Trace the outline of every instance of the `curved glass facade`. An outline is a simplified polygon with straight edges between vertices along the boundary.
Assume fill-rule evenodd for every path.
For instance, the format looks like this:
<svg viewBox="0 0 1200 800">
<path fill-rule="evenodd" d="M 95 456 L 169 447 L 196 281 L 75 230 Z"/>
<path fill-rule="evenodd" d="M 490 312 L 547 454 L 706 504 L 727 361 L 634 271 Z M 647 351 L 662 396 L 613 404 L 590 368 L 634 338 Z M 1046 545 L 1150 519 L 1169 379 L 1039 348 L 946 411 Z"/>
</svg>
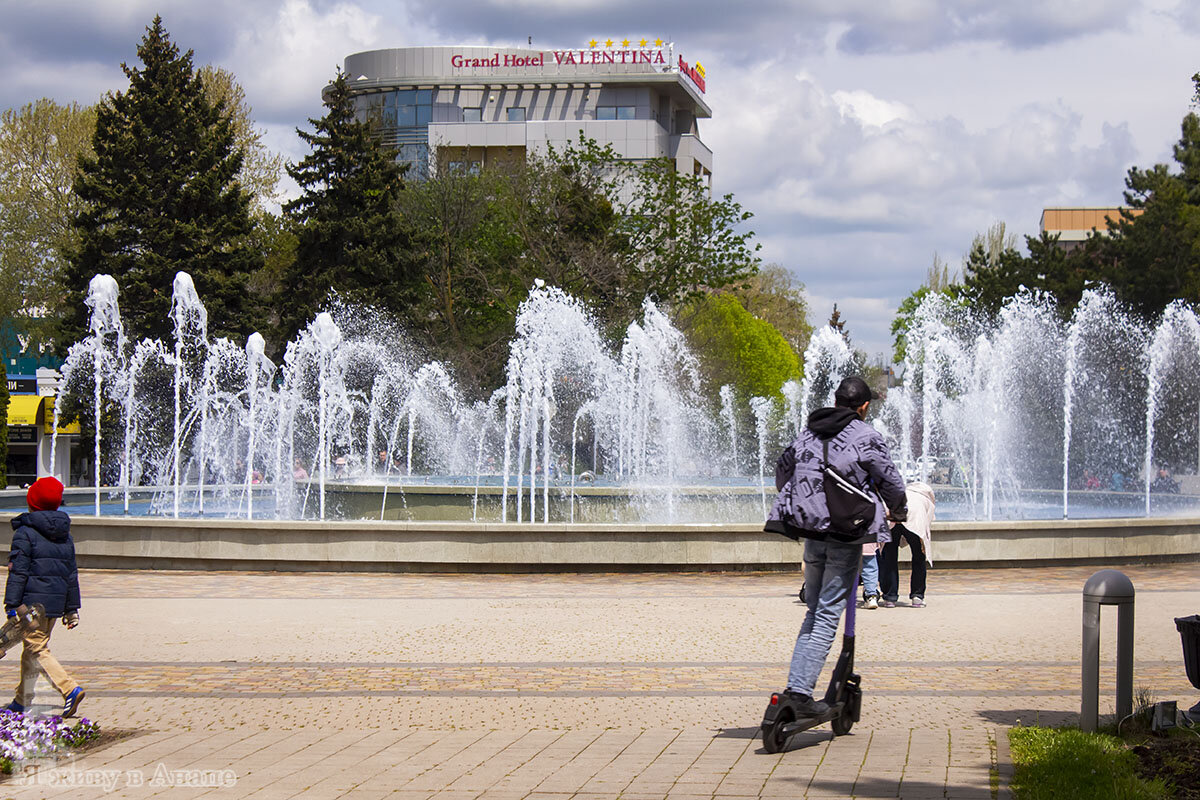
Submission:
<svg viewBox="0 0 1200 800">
<path fill-rule="evenodd" d="M 357 116 L 362 119 L 373 119 L 379 124 L 378 133 L 383 143 L 397 149 L 397 161 L 409 167 L 407 174 L 412 177 L 422 177 L 428 174 L 429 152 L 428 126 L 432 120 L 433 91 L 429 89 L 396 89 L 360 95 L 355 99 Z"/>
</svg>

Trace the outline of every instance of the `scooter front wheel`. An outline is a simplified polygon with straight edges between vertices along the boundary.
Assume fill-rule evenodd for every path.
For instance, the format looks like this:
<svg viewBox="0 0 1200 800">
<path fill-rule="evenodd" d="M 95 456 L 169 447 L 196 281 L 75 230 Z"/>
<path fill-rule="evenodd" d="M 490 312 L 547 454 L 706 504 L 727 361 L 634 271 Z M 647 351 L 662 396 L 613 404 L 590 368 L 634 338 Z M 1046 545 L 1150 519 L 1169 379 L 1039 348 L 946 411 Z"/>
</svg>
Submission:
<svg viewBox="0 0 1200 800">
<path fill-rule="evenodd" d="M 842 694 L 842 707 L 838 716 L 831 721 L 831 726 L 834 734 L 838 736 L 848 734 L 860 716 L 861 710 L 862 692 L 860 686 L 860 676 L 852 675 Z"/>
<path fill-rule="evenodd" d="M 831 720 L 831 727 L 834 734 L 839 736 L 848 734 L 852 729 L 854 722 L 853 714 L 848 704 L 838 716 Z"/>
</svg>

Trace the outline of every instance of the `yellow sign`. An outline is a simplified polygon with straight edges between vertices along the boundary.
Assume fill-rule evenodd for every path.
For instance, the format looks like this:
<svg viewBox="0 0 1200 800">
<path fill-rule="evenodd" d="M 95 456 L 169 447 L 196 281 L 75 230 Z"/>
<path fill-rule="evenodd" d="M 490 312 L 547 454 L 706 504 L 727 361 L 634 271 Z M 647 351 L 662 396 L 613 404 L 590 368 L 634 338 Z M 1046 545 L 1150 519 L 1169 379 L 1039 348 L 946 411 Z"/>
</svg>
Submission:
<svg viewBox="0 0 1200 800">
<path fill-rule="evenodd" d="M 56 397 L 45 397 L 45 413 L 43 430 L 45 434 L 50 435 L 54 434 L 54 410 L 56 401 Z M 59 420 L 58 434 L 80 434 L 81 430 L 80 424 L 78 420 L 67 421 L 65 420 Z"/>
<path fill-rule="evenodd" d="M 39 424 L 44 398 L 37 395 L 11 395 L 7 415 L 7 424 L 11 426 L 31 426 Z"/>
</svg>

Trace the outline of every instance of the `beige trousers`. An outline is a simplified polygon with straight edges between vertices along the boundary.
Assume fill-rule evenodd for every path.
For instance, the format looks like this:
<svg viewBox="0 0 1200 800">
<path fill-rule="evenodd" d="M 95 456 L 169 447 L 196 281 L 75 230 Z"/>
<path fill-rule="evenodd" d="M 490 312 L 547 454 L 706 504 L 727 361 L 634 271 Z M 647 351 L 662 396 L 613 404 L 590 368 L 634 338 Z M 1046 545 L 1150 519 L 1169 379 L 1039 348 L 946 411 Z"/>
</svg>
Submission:
<svg viewBox="0 0 1200 800">
<path fill-rule="evenodd" d="M 16 702 L 27 708 L 33 703 L 36 681 L 39 673 L 44 673 L 57 690 L 65 696 L 79 685 L 69 675 L 48 649 L 51 631 L 57 618 L 44 618 L 39 626 L 23 633 L 24 646 L 21 661 L 21 676 L 15 695 Z"/>
</svg>

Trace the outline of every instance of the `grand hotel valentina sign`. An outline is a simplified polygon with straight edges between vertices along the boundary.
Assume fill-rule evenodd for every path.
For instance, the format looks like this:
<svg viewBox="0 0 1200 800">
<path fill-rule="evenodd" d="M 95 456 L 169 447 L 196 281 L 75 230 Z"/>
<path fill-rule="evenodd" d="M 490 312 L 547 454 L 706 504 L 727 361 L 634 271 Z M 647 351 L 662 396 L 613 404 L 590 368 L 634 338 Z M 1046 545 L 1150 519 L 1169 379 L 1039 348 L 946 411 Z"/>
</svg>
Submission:
<svg viewBox="0 0 1200 800">
<path fill-rule="evenodd" d="M 693 68 L 680 56 L 677 64 L 673 64 L 671 46 L 658 39 L 652 43 L 644 39 L 636 43 L 626 39 L 618 43 L 611 39 L 602 43 L 595 40 L 589 41 L 589 48 L 543 51 L 535 54 L 523 55 L 495 52 L 491 55 L 482 57 L 464 55 L 456 53 L 451 56 L 451 67 L 458 69 L 505 68 L 514 69 L 537 69 L 566 66 L 643 65 L 665 68 L 675 68 L 687 75 L 702 92 L 706 90 L 704 69 L 698 61 Z"/>
</svg>

